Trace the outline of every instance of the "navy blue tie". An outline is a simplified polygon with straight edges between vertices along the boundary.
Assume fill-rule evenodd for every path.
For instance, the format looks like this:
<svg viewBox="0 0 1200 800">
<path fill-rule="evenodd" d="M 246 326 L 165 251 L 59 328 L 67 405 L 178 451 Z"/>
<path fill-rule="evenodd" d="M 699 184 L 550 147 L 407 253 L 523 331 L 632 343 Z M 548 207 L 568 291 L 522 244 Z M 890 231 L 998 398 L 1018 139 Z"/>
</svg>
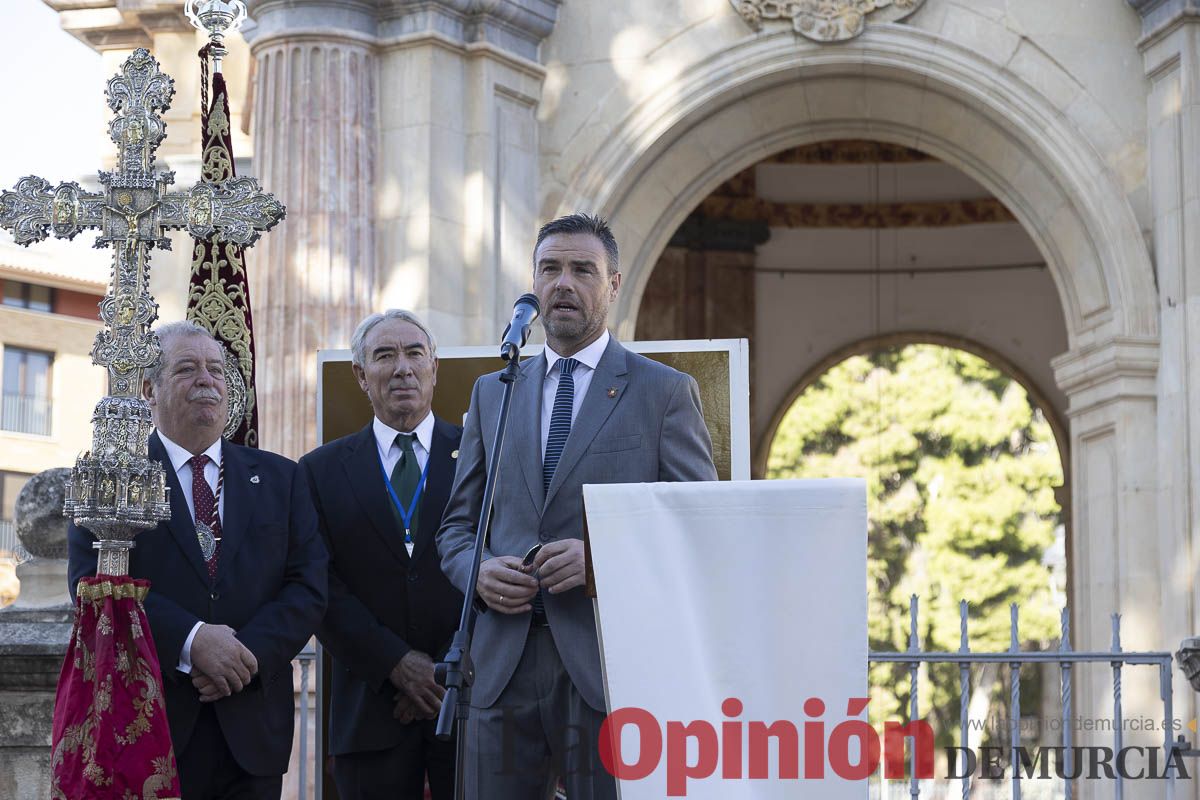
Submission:
<svg viewBox="0 0 1200 800">
<path fill-rule="evenodd" d="M 560 375 L 553 405 L 543 465 L 543 488 L 547 493 L 572 426 L 572 414 L 574 402 L 574 388 L 573 371 L 580 362 L 572 358 L 565 358 L 558 361 Z"/>
<path fill-rule="evenodd" d="M 572 426 L 572 414 L 574 402 L 574 385 L 573 372 L 580 362 L 573 358 L 559 359 L 559 380 L 554 399 L 543 465 L 543 490 L 547 493 Z M 533 614 L 540 617 L 544 615 L 544 602 L 541 588 L 531 602 Z"/>
</svg>

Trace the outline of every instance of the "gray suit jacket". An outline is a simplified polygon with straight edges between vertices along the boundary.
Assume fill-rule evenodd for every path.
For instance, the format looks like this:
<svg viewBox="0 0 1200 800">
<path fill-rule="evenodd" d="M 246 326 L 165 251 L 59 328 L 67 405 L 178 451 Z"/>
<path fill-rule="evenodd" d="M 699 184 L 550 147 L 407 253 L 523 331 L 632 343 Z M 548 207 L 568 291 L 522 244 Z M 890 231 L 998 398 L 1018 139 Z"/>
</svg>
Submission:
<svg viewBox="0 0 1200 800">
<path fill-rule="evenodd" d="M 629 351 L 611 338 L 594 374 L 548 491 L 543 493 L 540 419 L 546 362 L 544 354 L 524 362 L 516 384 L 496 492 L 490 538 L 484 559 L 502 555 L 523 556 L 534 544 L 566 538 L 583 538 L 583 484 L 716 480 L 710 438 L 702 416 L 697 384 L 690 376 Z M 437 539 L 444 573 L 458 589 L 467 592 L 475 533 L 503 389 L 496 372 L 476 381 L 462 438 L 455 482 Z M 559 595 L 545 594 L 545 610 L 558 651 L 576 688 L 588 704 L 603 712 L 604 699 L 593 605 L 581 587 Z M 476 672 L 471 704 L 484 709 L 494 704 L 510 680 L 522 654 L 530 626 L 530 614 L 506 615 L 488 610 L 477 619 L 471 650 Z"/>
</svg>

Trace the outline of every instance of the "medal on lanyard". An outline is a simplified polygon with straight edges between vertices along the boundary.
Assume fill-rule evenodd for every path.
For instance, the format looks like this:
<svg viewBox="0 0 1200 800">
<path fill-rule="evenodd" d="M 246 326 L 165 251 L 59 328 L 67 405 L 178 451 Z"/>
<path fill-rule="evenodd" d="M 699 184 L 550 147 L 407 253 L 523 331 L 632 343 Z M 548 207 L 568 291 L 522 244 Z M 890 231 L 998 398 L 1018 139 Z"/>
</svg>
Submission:
<svg viewBox="0 0 1200 800">
<path fill-rule="evenodd" d="M 214 499 L 213 519 L 207 521 L 195 520 L 195 531 L 201 550 L 203 559 L 207 562 L 212 560 L 215 554 L 217 544 L 221 539 L 215 535 L 214 525 L 219 516 L 220 500 L 223 486 L 224 468 L 224 461 L 223 457 L 218 469 L 218 479 Z"/>
<path fill-rule="evenodd" d="M 414 544 L 411 533 L 411 523 L 417 509 L 426 479 L 431 457 L 427 459 L 426 464 L 422 472 L 412 499 L 411 503 L 407 509 L 403 505 L 397 495 L 385 468 L 381 457 L 379 462 L 385 485 L 394 507 L 400 516 L 405 529 L 405 544 L 407 552 L 411 556 L 414 549 Z"/>
</svg>

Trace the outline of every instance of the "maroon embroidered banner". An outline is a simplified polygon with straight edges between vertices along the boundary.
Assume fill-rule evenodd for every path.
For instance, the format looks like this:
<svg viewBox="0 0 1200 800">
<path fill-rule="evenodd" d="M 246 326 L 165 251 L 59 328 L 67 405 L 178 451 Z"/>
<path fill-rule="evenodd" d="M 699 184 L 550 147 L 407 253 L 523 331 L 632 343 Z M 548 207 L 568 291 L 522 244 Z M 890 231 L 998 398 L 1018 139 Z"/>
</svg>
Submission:
<svg viewBox="0 0 1200 800">
<path fill-rule="evenodd" d="M 73 631 L 58 682 L 52 732 L 52 800 L 95 800 L 113 798 L 133 800 L 176 800 L 181 795 L 163 696 L 161 671 L 142 604 L 150 582 L 122 576 L 96 576 L 79 581 Z"/>
<path fill-rule="evenodd" d="M 245 392 L 241 423 L 229 437 L 234 443 L 258 447 L 258 407 L 255 386 L 255 368 L 252 315 L 243 249 L 228 242 L 195 239 L 186 317 L 209 330 L 223 344 L 235 359 Z M 223 75 L 217 72 L 212 75 L 212 103 L 202 106 L 202 129 L 203 135 L 202 176 L 205 181 L 222 182 L 235 176 L 228 95 Z M 207 47 L 201 51 L 203 96 L 207 100 Z M 230 381 L 231 409 L 237 404 L 232 399 L 238 387 Z"/>
</svg>

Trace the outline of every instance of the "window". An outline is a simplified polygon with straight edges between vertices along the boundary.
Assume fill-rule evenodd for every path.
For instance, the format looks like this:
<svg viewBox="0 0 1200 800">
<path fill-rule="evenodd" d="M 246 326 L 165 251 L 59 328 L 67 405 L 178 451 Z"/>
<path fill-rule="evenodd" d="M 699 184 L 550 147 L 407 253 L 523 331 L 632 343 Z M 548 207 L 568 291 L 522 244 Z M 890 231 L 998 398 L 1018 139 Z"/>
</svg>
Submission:
<svg viewBox="0 0 1200 800">
<path fill-rule="evenodd" d="M 0 407 L 0 429 L 16 432 L 48 436 L 51 430 L 51 365 L 54 357 L 50 353 L 13 347 L 5 347 L 3 367 L 3 401 Z"/>
<path fill-rule="evenodd" d="M 0 520 L 9 521 L 15 521 L 15 507 L 17 498 L 21 490 L 32 475 L 24 473 L 5 471 L 0 471 Z"/>
<path fill-rule="evenodd" d="M 53 288 L 12 280 L 5 280 L 2 304 L 6 306 L 44 312 L 49 312 L 53 311 L 54 293 Z"/>
</svg>

